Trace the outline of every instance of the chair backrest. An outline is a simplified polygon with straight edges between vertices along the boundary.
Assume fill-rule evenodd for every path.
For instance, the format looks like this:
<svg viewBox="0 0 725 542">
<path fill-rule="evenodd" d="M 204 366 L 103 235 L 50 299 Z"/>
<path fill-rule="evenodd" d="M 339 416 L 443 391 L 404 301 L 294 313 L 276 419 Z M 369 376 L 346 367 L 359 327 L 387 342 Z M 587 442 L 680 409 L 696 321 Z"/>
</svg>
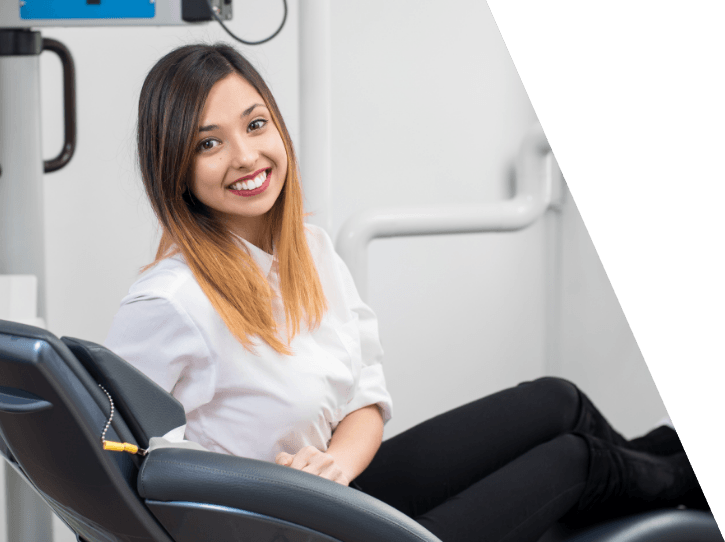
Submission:
<svg viewBox="0 0 725 542">
<path fill-rule="evenodd" d="M 111 395 L 115 406 L 140 446 L 144 448 L 148 447 L 150 438 L 162 436 L 169 431 L 185 424 L 186 420 L 184 409 L 180 402 L 130 364 L 103 346 L 76 338 L 62 337 L 61 341 L 65 344 L 97 383 L 102 385 Z"/>
<path fill-rule="evenodd" d="M 136 490 L 138 463 L 136 456 L 102 450 L 101 434 L 110 413 L 109 399 L 89 372 L 64 342 L 45 330 L 16 323 L 0 320 L 0 440 L 0 452 L 15 462 L 22 472 L 59 516 L 88 542 L 146 541 L 173 542 L 144 505 Z M 151 421 L 144 426 L 131 416 L 129 425 L 118 408 L 106 435 L 107 439 L 145 445 L 149 436 L 160 436 L 173 427 L 184 423 L 183 412 L 166 399 L 166 425 Z M 101 347 L 73 339 L 66 339 L 73 349 L 91 366 L 94 347 L 107 351 Z M 113 395 L 119 387 L 113 376 L 94 369 L 95 375 Z M 128 386 L 139 401 L 139 407 L 146 407 L 151 403 L 137 398 L 153 388 L 141 383 L 141 390 L 136 386 Z M 121 370 L 119 379 L 127 382 L 133 372 Z M 120 403 L 133 403 L 134 399 L 113 397 Z M 128 425 L 134 426 L 138 439 Z M 114 366 L 113 359 L 105 365 Z"/>
</svg>

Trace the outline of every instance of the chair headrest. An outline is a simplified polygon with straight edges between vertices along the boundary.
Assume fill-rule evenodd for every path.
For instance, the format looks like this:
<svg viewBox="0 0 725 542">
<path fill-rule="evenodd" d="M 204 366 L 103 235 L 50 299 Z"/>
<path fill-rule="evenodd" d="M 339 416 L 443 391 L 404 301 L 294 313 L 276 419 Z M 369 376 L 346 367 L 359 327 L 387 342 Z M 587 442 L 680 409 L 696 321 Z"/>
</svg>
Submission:
<svg viewBox="0 0 725 542">
<path fill-rule="evenodd" d="M 92 377 L 108 391 L 116 406 L 140 445 L 145 448 L 149 446 L 149 438 L 162 436 L 171 430 L 186 423 L 185 413 L 181 403 L 138 370 L 111 351 L 101 345 L 76 338 L 62 337 L 61 340 L 81 363 Z"/>
<path fill-rule="evenodd" d="M 60 340 L 54 335 L 45 329 L 12 321 L 4 320 L 0 320 L 0 333 L 13 337 L 21 337 L 40 340 L 47 342 L 57 349 L 62 350 L 66 349 L 60 344 Z"/>
</svg>

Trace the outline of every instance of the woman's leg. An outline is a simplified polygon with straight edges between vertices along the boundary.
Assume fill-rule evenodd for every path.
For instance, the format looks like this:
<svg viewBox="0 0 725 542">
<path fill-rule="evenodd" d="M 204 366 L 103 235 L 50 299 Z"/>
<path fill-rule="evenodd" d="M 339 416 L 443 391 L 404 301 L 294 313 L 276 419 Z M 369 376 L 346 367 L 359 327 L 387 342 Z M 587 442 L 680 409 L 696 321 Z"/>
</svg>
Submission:
<svg viewBox="0 0 725 542">
<path fill-rule="evenodd" d="M 589 452 L 584 440 L 572 434 L 566 434 L 535 447 L 447 501 L 415 519 L 444 542 L 470 542 L 480 540 L 495 542 L 521 542 L 536 541 L 555 522 L 578 504 L 586 484 Z"/>
<path fill-rule="evenodd" d="M 485 529 L 486 539 L 529 540 L 533 533 L 541 533 L 574 506 L 579 510 L 583 501 L 604 503 L 597 494 L 612 492 L 601 475 L 617 467 L 612 461 L 628 460 L 628 442 L 616 433 L 586 397 L 572 383 L 556 378 L 544 378 L 499 392 L 431 419 L 383 443 L 372 463 L 355 481 L 361 489 L 417 519 L 444 540 L 457 540 L 453 532 Z M 629 471 L 621 478 L 630 490 L 643 488 L 662 474 L 657 467 L 649 470 L 624 466 Z M 598 440 L 614 450 L 616 442 L 624 446 L 608 458 L 598 451 L 594 454 L 591 441 Z"/>
<path fill-rule="evenodd" d="M 366 492 L 413 517 L 423 514 L 466 489 L 535 447 L 572 430 L 580 417 L 580 393 L 572 383 L 556 378 L 543 378 L 498 392 L 430 419 L 384 442 L 370 465 L 355 481 Z"/>
<path fill-rule="evenodd" d="M 580 398 L 580 415 L 572 432 L 589 435 L 621 447 L 651 454 L 667 456 L 685 451 L 675 430 L 666 426 L 661 426 L 638 438 L 631 440 L 626 439 L 614 429 L 586 395 L 577 388 Z"/>
<path fill-rule="evenodd" d="M 590 458 L 586 485 L 579 502 L 568 519 L 579 521 L 601 520 L 625 514 L 684 504 L 689 507 L 708 508 L 694 472 L 685 453 L 681 452 L 665 457 L 626 448 L 583 433 L 581 438 L 586 442 Z"/>
<path fill-rule="evenodd" d="M 678 453 L 683 453 L 684 449 L 677 433 L 673 428 L 663 425 L 652 430 L 645 435 L 629 441 L 626 447 L 636 450 L 657 455 L 669 456 Z"/>
</svg>

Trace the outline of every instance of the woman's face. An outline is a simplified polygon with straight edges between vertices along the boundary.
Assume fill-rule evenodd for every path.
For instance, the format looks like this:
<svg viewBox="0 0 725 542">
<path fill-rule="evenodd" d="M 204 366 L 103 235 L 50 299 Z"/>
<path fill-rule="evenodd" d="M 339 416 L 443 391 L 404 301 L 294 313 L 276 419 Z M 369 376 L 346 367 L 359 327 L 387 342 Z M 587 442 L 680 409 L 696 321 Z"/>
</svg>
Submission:
<svg viewBox="0 0 725 542">
<path fill-rule="evenodd" d="M 260 94 L 246 80 L 235 72 L 214 84 L 208 96 L 202 113 L 195 143 L 196 154 L 190 187 L 193 196 L 204 204 L 235 233 L 252 243 L 257 243 L 264 214 L 270 210 L 279 196 L 286 178 L 287 166 L 287 157 L 283 141 Z"/>
</svg>

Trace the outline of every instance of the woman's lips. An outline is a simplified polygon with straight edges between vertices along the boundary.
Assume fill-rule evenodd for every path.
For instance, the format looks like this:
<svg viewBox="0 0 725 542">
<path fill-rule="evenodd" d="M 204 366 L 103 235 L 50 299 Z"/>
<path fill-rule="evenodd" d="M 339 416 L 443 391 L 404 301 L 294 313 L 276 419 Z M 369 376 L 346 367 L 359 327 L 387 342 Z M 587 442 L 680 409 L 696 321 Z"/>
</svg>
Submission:
<svg viewBox="0 0 725 542">
<path fill-rule="evenodd" d="M 271 168 L 263 168 L 259 170 L 258 170 L 251 174 L 242 177 L 236 180 L 235 183 L 240 182 L 248 181 L 248 180 L 256 178 L 259 174 L 266 170 L 268 170 Z"/>
<path fill-rule="evenodd" d="M 257 188 L 250 190 L 234 190 L 230 188 L 229 190 L 236 195 L 244 197 L 251 197 L 259 194 L 265 191 L 269 186 L 272 173 L 271 169 L 269 169 L 265 180 L 262 185 Z M 245 180 L 252 179 L 264 170 L 263 169 L 251 175 L 245 177 L 238 180 L 238 182 Z"/>
</svg>

